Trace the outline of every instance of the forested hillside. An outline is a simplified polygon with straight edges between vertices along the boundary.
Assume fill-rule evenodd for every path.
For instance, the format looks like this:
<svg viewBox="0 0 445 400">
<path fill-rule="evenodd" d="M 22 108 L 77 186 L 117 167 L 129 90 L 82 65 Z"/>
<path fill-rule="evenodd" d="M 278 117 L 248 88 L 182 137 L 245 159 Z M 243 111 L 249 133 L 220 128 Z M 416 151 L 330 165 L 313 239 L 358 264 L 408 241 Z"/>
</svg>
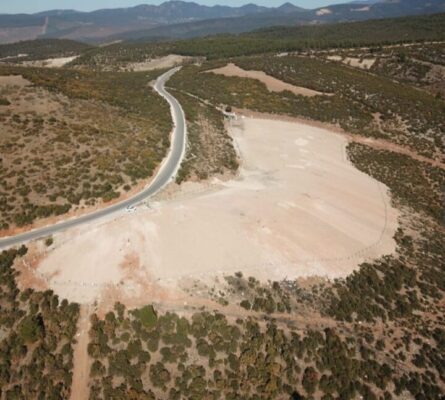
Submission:
<svg viewBox="0 0 445 400">
<path fill-rule="evenodd" d="M 59 57 L 65 57 L 78 55 L 92 47 L 87 44 L 65 39 L 39 39 L 37 40 L 22 41 L 17 43 L 0 45 L 0 59 L 8 58 L 9 63 L 16 60 L 25 61 L 39 59 L 45 59 Z"/>
<path fill-rule="evenodd" d="M 400 43 L 406 43 L 428 41 L 440 41 L 445 40 L 445 14 L 435 14 L 437 15 L 336 24 L 295 27 L 278 27 L 240 35 L 224 35 L 171 42 L 142 42 L 120 43 L 94 49 L 85 53 L 71 64 L 78 66 L 99 67 L 124 61 L 129 62 L 135 62 L 172 53 L 193 56 L 202 56 L 213 59 L 272 52 L 308 51 L 313 49 L 344 48 L 367 46 L 379 46 Z"/>
<path fill-rule="evenodd" d="M 295 27 L 278 27 L 236 36 L 220 36 L 177 42 L 176 52 L 186 55 L 203 56 L 210 58 L 220 58 L 268 52 L 281 52 L 338 47 L 342 48 L 366 46 L 385 45 L 397 43 L 421 41 L 440 41 L 445 39 L 445 14 L 438 14 L 430 16 L 425 16 L 346 23 Z"/>
</svg>

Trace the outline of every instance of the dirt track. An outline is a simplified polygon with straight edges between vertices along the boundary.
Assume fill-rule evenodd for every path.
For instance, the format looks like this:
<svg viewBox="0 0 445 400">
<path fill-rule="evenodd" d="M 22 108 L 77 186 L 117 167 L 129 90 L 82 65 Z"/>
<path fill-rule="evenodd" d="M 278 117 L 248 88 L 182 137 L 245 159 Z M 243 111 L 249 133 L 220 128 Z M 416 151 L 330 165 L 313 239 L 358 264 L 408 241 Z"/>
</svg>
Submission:
<svg viewBox="0 0 445 400">
<path fill-rule="evenodd" d="M 89 398 L 89 384 L 88 386 L 91 361 L 92 361 L 88 355 L 88 350 L 90 323 L 90 316 L 92 312 L 91 307 L 86 305 L 82 305 L 80 311 L 80 315 L 78 323 L 78 332 L 76 336 L 77 343 L 74 347 L 73 366 L 74 364 L 72 386 L 70 400 L 84 400 Z"/>
</svg>

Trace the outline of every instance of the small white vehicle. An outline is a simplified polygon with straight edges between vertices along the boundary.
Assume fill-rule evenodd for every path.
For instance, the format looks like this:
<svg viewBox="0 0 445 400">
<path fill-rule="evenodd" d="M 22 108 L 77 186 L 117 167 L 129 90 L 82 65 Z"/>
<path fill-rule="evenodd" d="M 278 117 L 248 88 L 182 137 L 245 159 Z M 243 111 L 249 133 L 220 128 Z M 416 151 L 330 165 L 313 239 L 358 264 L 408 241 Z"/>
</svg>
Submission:
<svg viewBox="0 0 445 400">
<path fill-rule="evenodd" d="M 136 207 L 131 205 L 130 205 L 125 208 L 126 212 L 131 213 L 137 212 L 136 211 Z"/>
</svg>

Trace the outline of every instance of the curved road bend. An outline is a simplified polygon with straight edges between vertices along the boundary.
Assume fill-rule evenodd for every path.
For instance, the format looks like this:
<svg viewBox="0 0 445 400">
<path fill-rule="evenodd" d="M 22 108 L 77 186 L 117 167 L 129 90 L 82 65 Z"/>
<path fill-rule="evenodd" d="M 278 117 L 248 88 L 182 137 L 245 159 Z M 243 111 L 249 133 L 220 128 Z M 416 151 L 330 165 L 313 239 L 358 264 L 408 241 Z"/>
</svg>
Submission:
<svg viewBox="0 0 445 400">
<path fill-rule="evenodd" d="M 154 88 L 161 96 L 167 100 L 170 105 L 172 115 L 174 123 L 174 129 L 172 137 L 170 152 L 162 164 L 157 174 L 151 182 L 149 186 L 134 196 L 121 202 L 89 214 L 84 215 L 74 219 L 68 220 L 49 226 L 37 229 L 10 237 L 0 238 L 0 249 L 18 245 L 33 240 L 48 236 L 82 224 L 96 220 L 122 210 L 129 206 L 133 206 L 155 194 L 173 179 L 178 171 L 185 153 L 186 139 L 186 127 L 185 116 L 181 106 L 177 100 L 165 89 L 165 84 L 173 74 L 174 74 L 181 68 L 179 67 L 168 71 L 159 77 L 155 83 Z"/>
</svg>

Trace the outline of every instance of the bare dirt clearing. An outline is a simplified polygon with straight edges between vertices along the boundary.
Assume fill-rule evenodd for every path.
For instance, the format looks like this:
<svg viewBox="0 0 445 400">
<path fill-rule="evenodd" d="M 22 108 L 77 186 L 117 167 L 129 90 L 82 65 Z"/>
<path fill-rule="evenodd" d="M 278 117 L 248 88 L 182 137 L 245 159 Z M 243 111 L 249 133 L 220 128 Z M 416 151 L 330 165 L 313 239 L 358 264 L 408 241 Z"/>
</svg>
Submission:
<svg viewBox="0 0 445 400">
<path fill-rule="evenodd" d="M 63 67 L 77 58 L 79 56 L 70 56 L 70 57 L 48 58 L 50 59 L 43 60 L 29 61 L 23 62 L 23 65 L 33 67 L 59 68 Z"/>
<path fill-rule="evenodd" d="M 172 54 L 166 56 L 152 59 L 141 62 L 131 63 L 121 69 L 131 71 L 149 71 L 157 69 L 165 69 L 174 67 L 182 64 L 192 58 L 189 57 Z"/>
<path fill-rule="evenodd" d="M 391 253 L 395 250 L 393 235 L 397 227 L 398 212 L 391 207 L 386 187 L 353 167 L 346 158 L 345 149 L 347 141 L 344 137 L 316 127 L 290 122 L 245 118 L 235 122 L 231 132 L 243 162 L 239 178 L 227 182 L 215 181 L 206 184 L 190 183 L 174 198 L 151 204 L 151 208 L 141 206 L 135 213 L 117 217 L 94 226 L 84 226 L 56 236 L 54 247 L 38 266 L 38 273 L 59 296 L 82 303 L 104 302 L 111 287 L 127 297 L 144 298 L 154 302 L 157 295 L 166 295 L 162 288 L 175 290 L 186 279 L 211 280 L 215 277 L 240 271 L 263 280 L 277 280 L 311 276 L 342 277 L 348 275 L 364 260 Z"/>
<path fill-rule="evenodd" d="M 269 91 L 274 92 L 290 91 L 295 94 L 310 97 L 321 95 L 331 95 L 329 94 L 302 87 L 295 86 L 275 78 L 261 71 L 247 71 L 239 67 L 232 63 L 230 63 L 224 67 L 206 71 L 206 73 L 211 73 L 220 74 L 229 77 L 237 77 L 255 79 L 265 84 Z"/>
<path fill-rule="evenodd" d="M 399 145 L 384 139 L 380 139 L 348 133 L 337 125 L 296 117 L 280 115 L 269 113 L 263 113 L 245 109 L 234 108 L 234 111 L 251 118 L 256 118 L 270 120 L 276 120 L 300 123 L 312 126 L 333 132 L 341 135 L 346 138 L 349 142 L 353 142 L 360 143 L 378 150 L 384 150 L 409 156 L 415 160 L 426 163 L 438 168 L 445 169 L 445 164 L 439 160 L 430 158 L 423 156 L 407 147 Z"/>
<path fill-rule="evenodd" d="M 360 68 L 366 70 L 368 70 L 372 68 L 376 61 L 376 58 L 363 58 L 345 57 L 339 56 L 333 55 L 335 56 L 328 56 L 327 59 L 333 61 L 340 61 L 347 65 L 349 65 L 356 68 Z"/>
</svg>

